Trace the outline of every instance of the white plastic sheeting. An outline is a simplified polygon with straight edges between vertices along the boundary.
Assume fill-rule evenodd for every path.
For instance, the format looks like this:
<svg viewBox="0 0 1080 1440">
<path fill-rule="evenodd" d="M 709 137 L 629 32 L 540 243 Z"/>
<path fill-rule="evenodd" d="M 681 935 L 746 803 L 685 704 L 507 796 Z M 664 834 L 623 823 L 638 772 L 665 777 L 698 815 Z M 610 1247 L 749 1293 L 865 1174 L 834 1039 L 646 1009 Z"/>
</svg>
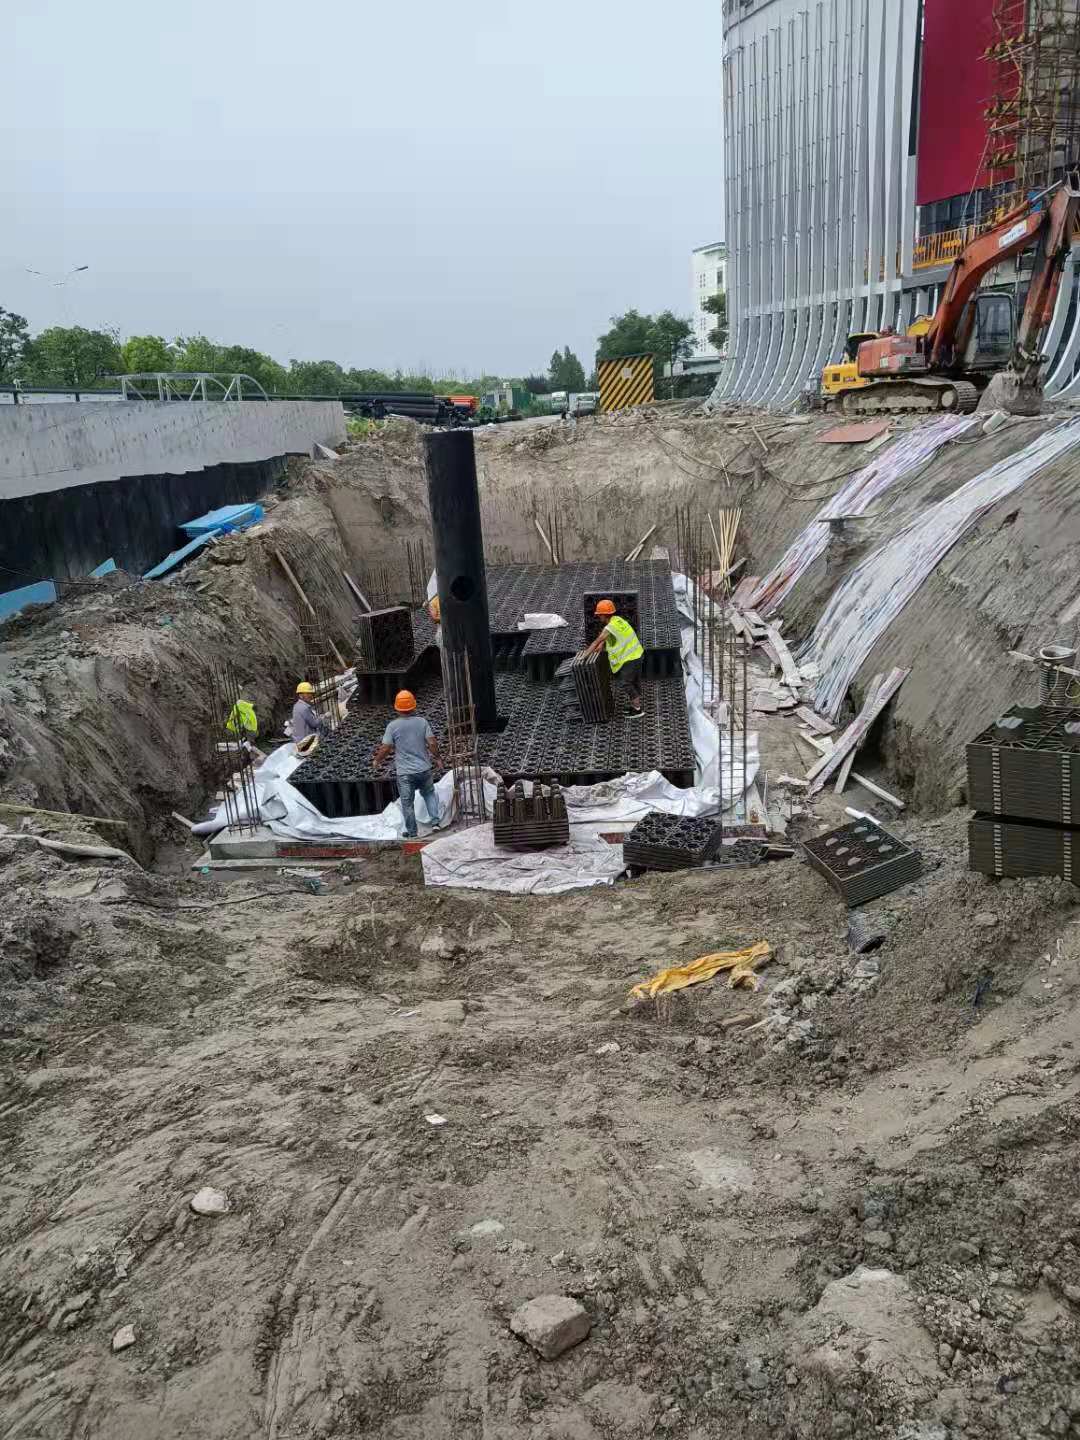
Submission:
<svg viewBox="0 0 1080 1440">
<path fill-rule="evenodd" d="M 851 682 L 875 644 L 954 543 L 995 504 L 1012 493 L 1051 460 L 1080 444 L 1080 421 L 1077 417 L 1046 432 L 1022 450 L 1000 461 L 924 512 L 862 560 L 833 595 L 801 656 L 818 664 L 820 677 L 815 692 L 815 710 L 835 719 Z"/>
<path fill-rule="evenodd" d="M 819 511 L 793 542 L 775 566 L 759 582 L 746 606 L 765 616 L 774 613 L 813 561 L 825 551 L 829 539 L 828 518 L 863 514 L 880 495 L 921 466 L 943 445 L 978 423 L 975 416 L 947 416 L 907 433 L 871 462 L 856 472 Z"/>
<path fill-rule="evenodd" d="M 567 890 L 613 883 L 624 869 L 622 846 L 601 840 L 596 835 L 572 832 L 569 845 L 536 852 L 516 852 L 495 847 L 491 827 L 484 825 L 443 837 L 428 844 L 421 853 L 425 885 L 478 889 L 517 894 L 556 894 Z"/>
</svg>

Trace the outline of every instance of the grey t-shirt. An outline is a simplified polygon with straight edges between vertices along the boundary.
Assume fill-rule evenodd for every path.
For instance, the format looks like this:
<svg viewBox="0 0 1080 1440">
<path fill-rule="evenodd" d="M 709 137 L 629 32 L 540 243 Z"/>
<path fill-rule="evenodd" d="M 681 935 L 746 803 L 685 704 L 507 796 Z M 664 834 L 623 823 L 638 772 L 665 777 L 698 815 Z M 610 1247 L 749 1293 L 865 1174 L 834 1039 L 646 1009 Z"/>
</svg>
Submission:
<svg viewBox="0 0 1080 1440">
<path fill-rule="evenodd" d="M 420 715 L 397 716 L 387 724 L 382 743 L 394 746 L 396 770 L 399 775 L 420 775 L 432 769 L 433 759 L 427 747 L 427 740 L 433 738 L 433 732 L 427 719 Z"/>
<path fill-rule="evenodd" d="M 316 734 L 323 735 L 326 731 L 326 725 L 308 701 L 302 697 L 295 702 L 292 713 L 292 737 L 295 743 L 306 739 L 309 735 Z"/>
</svg>

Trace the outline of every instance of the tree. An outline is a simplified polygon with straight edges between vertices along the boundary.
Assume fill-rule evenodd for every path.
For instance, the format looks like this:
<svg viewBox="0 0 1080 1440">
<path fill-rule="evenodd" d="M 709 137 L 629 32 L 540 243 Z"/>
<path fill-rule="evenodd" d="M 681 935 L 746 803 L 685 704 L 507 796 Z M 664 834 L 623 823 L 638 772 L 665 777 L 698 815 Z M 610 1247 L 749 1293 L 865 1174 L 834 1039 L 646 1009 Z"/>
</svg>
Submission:
<svg viewBox="0 0 1080 1440">
<path fill-rule="evenodd" d="M 310 395 L 338 395 L 348 389 L 345 372 L 336 361 L 301 361 L 292 359 L 285 382 L 287 392 Z"/>
<path fill-rule="evenodd" d="M 173 348 L 175 352 L 175 367 L 178 371 L 187 372 L 212 373 L 221 369 L 220 358 L 220 347 L 202 334 L 188 337 L 178 336 L 174 342 Z"/>
<path fill-rule="evenodd" d="M 550 389 L 578 393 L 585 390 L 586 386 L 585 374 L 581 362 L 567 345 L 561 353 L 556 349 L 553 353 L 549 367 Z"/>
<path fill-rule="evenodd" d="M 668 309 L 655 316 L 644 314 L 632 309 L 621 316 L 611 316 L 611 329 L 599 337 L 597 344 L 597 360 L 610 359 L 633 355 L 651 353 L 654 357 L 656 379 L 662 377 L 664 365 L 672 360 L 689 358 L 692 353 L 691 339 L 693 328 L 690 320 L 678 317 Z"/>
<path fill-rule="evenodd" d="M 24 317 L 0 307 L 0 383 L 9 384 L 19 376 L 20 365 L 29 339 L 28 323 Z"/>
<path fill-rule="evenodd" d="M 726 292 L 720 291 L 705 298 L 702 302 L 702 309 L 716 317 L 716 324 L 708 333 L 709 344 L 717 351 L 723 351 L 727 343 L 728 331 Z"/>
<path fill-rule="evenodd" d="M 123 370 L 123 361 L 117 335 L 113 332 L 90 330 L 77 327 L 52 327 L 33 337 L 25 347 L 22 369 L 24 378 L 32 384 L 51 386 L 91 387 L 102 377 L 115 375 Z"/>
<path fill-rule="evenodd" d="M 120 346 L 124 372 L 128 374 L 152 373 L 172 370 L 176 368 L 174 352 L 169 344 L 163 337 L 151 335 L 131 337 Z"/>
<path fill-rule="evenodd" d="M 549 393 L 550 387 L 549 381 L 546 377 L 538 375 L 529 375 L 524 378 L 523 384 L 525 389 L 533 396 L 543 395 Z"/>
<path fill-rule="evenodd" d="M 268 394 L 286 390 L 288 382 L 288 373 L 286 368 L 269 356 L 251 348 L 240 346 L 230 346 L 219 350 L 219 367 L 221 371 L 247 375 L 259 383 Z"/>
</svg>

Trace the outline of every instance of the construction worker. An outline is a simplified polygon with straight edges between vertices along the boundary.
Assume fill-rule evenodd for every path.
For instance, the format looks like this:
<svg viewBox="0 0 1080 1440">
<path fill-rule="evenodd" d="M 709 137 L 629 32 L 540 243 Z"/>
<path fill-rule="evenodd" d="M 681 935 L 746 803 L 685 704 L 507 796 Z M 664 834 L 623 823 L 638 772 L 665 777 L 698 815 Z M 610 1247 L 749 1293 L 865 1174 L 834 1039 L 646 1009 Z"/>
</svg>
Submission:
<svg viewBox="0 0 1080 1440">
<path fill-rule="evenodd" d="M 641 674 L 644 649 L 637 634 L 629 622 L 617 615 L 615 603 L 610 599 L 602 599 L 596 605 L 594 614 L 605 622 L 598 636 L 586 650 L 592 654 L 605 646 L 611 671 L 625 688 L 632 718 L 641 718 L 643 714 Z"/>
<path fill-rule="evenodd" d="M 329 733 L 329 727 L 326 721 L 318 715 L 312 703 L 315 692 L 314 686 L 305 680 L 296 686 L 296 700 L 292 711 L 291 724 L 291 733 L 293 742 L 298 744 L 313 735 L 321 737 Z"/>
<path fill-rule="evenodd" d="M 401 690 L 396 696 L 394 706 L 397 716 L 388 723 L 381 743 L 374 753 L 373 760 L 376 765 L 381 765 L 393 754 L 395 758 L 396 776 L 406 838 L 416 838 L 415 793 L 419 792 L 424 800 L 432 827 L 437 827 L 440 819 L 439 806 L 433 783 L 433 766 L 439 760 L 438 743 L 427 719 L 417 713 L 416 697 L 409 690 Z"/>
</svg>

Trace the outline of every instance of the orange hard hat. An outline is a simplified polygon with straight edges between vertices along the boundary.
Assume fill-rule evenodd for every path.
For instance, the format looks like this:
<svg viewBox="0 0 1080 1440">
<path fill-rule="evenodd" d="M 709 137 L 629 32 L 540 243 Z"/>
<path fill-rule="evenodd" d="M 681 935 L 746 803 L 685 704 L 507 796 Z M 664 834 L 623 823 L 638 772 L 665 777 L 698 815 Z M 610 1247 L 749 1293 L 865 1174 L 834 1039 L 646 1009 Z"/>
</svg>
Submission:
<svg viewBox="0 0 1080 1440">
<path fill-rule="evenodd" d="M 401 713 L 407 713 L 415 710 L 417 704 L 416 699 L 413 693 L 407 690 L 400 690 L 395 698 L 394 705 L 395 710 Z"/>
<path fill-rule="evenodd" d="M 616 612 L 616 607 L 613 601 L 609 599 L 602 599 L 597 603 L 594 613 L 597 616 L 613 616 Z"/>
</svg>

